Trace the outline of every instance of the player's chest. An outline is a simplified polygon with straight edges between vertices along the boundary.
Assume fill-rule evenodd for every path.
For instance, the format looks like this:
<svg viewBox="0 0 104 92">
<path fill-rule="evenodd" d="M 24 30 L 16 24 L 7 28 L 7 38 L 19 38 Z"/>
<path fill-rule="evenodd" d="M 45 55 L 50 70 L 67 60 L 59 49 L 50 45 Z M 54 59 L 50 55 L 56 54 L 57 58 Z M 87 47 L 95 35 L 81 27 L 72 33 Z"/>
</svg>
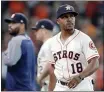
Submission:
<svg viewBox="0 0 104 92">
<path fill-rule="evenodd" d="M 52 54 L 55 53 L 59 52 L 60 51 L 69 51 L 67 52 L 71 51 L 79 53 L 83 52 L 82 51 L 82 46 L 80 42 L 81 41 L 76 41 L 78 40 L 74 41 L 73 41 L 69 43 L 65 44 L 64 45 L 59 43 L 60 42 L 54 42 L 50 49 L 51 49 Z"/>
<path fill-rule="evenodd" d="M 82 53 L 82 47 L 80 43 L 81 42 L 76 41 L 72 41 L 74 42 L 70 42 L 69 44 L 62 45 L 59 43 L 55 44 L 54 42 L 54 44 L 51 48 L 51 51 L 53 56 L 56 62 L 58 59 L 67 58 L 75 60 L 78 60 L 80 57 Z"/>
</svg>

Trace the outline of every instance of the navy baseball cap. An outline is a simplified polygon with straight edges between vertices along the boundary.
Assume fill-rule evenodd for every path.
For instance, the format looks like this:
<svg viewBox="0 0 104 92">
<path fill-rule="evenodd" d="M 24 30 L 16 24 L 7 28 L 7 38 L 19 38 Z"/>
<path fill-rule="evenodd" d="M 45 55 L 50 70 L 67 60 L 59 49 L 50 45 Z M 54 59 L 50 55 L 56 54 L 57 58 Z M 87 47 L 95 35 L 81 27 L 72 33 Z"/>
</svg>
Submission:
<svg viewBox="0 0 104 92">
<path fill-rule="evenodd" d="M 79 15 L 78 14 L 75 10 L 73 6 L 66 4 L 61 6 L 60 6 L 57 11 L 57 18 L 58 18 L 62 15 L 68 13 L 70 13 L 74 15 L 75 16 Z"/>
<path fill-rule="evenodd" d="M 24 23 L 27 28 L 27 24 L 28 20 L 26 16 L 24 14 L 20 13 L 13 13 L 15 14 L 11 14 L 13 15 L 9 18 L 4 19 L 5 22 L 8 23 L 13 23 L 11 22 L 16 23 Z"/>
<path fill-rule="evenodd" d="M 32 27 L 32 30 L 37 30 L 41 28 L 44 28 L 49 30 L 53 30 L 54 24 L 51 20 L 47 19 L 43 19 L 37 22 L 36 23 L 35 27 Z"/>
</svg>

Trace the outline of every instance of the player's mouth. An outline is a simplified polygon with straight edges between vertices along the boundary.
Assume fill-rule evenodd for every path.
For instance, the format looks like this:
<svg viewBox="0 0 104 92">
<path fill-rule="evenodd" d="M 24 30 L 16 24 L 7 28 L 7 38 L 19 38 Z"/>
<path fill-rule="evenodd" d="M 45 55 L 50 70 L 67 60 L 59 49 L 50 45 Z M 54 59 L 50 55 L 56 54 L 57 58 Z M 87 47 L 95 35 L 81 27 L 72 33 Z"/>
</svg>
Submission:
<svg viewBox="0 0 104 92">
<path fill-rule="evenodd" d="M 67 23 L 67 26 L 71 27 L 72 25 L 73 27 L 73 23 Z"/>
</svg>

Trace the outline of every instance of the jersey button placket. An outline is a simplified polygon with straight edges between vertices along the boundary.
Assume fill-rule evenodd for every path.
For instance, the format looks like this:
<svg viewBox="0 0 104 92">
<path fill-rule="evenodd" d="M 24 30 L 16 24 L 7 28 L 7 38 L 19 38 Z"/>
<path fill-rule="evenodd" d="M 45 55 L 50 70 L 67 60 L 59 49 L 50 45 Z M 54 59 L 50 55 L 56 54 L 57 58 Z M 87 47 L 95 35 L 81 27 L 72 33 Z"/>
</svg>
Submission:
<svg viewBox="0 0 104 92">
<path fill-rule="evenodd" d="M 69 70 L 68 66 L 69 68 L 68 63 L 68 55 L 66 59 L 67 67 L 66 65 L 68 73 L 68 74 L 70 78 Z M 66 50 L 67 52 L 67 45 L 63 45 L 63 49 L 62 47 L 63 51 Z M 63 77 L 64 77 L 64 76 L 63 75 Z"/>
<path fill-rule="evenodd" d="M 67 70 L 68 70 L 68 74 L 70 79 L 70 70 L 69 71 L 68 56 L 67 56 L 66 61 L 67 61 Z M 66 50 L 68 52 L 68 49 L 67 48 L 68 45 L 65 45 Z M 67 55 L 68 55 L 68 54 Z"/>
</svg>

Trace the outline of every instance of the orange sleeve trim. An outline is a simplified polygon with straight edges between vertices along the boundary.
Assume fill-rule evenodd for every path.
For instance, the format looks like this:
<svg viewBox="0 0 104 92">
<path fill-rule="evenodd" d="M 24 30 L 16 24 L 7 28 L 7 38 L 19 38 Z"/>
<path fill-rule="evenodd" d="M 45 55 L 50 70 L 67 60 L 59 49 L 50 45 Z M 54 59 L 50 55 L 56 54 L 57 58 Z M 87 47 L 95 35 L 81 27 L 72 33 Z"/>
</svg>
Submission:
<svg viewBox="0 0 104 92">
<path fill-rule="evenodd" d="M 95 54 L 87 58 L 87 61 L 91 59 L 92 58 L 97 56 L 99 58 L 100 57 L 99 54 Z"/>
</svg>

